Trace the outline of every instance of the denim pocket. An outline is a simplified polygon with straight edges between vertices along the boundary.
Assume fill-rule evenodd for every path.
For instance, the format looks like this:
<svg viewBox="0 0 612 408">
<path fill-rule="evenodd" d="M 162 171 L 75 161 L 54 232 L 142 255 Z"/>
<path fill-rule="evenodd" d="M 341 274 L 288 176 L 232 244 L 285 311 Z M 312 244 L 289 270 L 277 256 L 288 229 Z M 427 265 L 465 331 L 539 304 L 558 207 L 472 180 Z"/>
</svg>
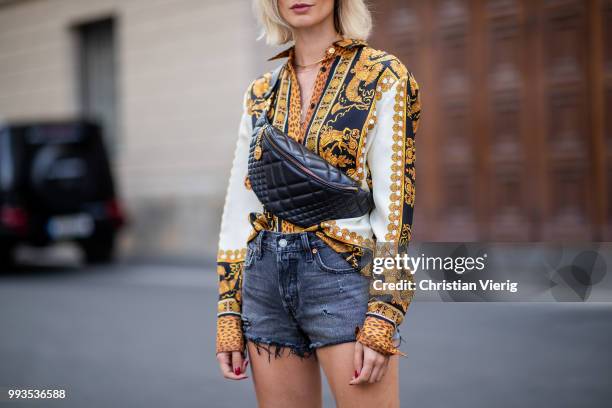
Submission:
<svg viewBox="0 0 612 408">
<path fill-rule="evenodd" d="M 359 268 L 351 266 L 348 262 L 342 255 L 331 248 L 326 243 L 325 246 L 318 246 L 313 254 L 316 262 L 320 269 L 327 272 L 341 274 L 355 273 L 359 272 Z"/>
</svg>

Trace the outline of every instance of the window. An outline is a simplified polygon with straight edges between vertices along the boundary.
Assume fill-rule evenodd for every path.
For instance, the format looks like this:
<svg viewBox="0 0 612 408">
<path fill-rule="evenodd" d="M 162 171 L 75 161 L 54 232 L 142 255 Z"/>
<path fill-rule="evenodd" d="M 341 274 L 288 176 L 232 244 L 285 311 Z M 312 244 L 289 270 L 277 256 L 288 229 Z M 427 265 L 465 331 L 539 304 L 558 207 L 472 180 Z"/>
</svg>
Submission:
<svg viewBox="0 0 612 408">
<path fill-rule="evenodd" d="M 118 112 L 117 101 L 117 72 L 116 23 L 112 17 L 76 26 L 77 42 L 78 74 L 78 84 L 81 114 L 85 117 L 98 121 L 102 126 L 107 148 L 112 155 L 116 150 L 118 142 L 118 133 L 117 116 Z"/>
</svg>

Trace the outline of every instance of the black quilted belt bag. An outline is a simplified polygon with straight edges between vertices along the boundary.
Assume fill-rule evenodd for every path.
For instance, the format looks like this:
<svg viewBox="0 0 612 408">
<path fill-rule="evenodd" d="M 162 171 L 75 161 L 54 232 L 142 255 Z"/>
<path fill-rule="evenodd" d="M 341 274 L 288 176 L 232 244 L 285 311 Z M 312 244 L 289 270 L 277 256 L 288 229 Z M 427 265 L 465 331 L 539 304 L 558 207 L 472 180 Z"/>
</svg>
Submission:
<svg viewBox="0 0 612 408">
<path fill-rule="evenodd" d="M 267 97 L 266 107 L 255 124 L 249 152 L 248 167 L 248 175 L 252 189 L 266 210 L 279 217 L 301 227 L 307 227 L 329 220 L 357 217 L 369 213 L 373 206 L 373 200 L 371 192 L 362 189 L 356 181 L 318 155 L 270 124 L 267 115 L 272 98 L 270 96 L 276 87 L 280 69 L 277 69 L 273 74 Z"/>
</svg>

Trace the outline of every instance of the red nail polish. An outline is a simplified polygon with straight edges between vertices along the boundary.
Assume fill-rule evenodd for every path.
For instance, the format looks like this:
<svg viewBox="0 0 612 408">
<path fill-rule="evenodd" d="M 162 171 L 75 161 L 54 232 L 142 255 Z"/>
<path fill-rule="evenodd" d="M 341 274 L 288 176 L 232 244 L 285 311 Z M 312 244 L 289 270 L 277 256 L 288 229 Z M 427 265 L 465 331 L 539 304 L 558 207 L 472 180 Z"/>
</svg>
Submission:
<svg viewBox="0 0 612 408">
<path fill-rule="evenodd" d="M 248 359 L 245 363 L 245 369 L 248 365 L 249 363 Z"/>
<path fill-rule="evenodd" d="M 235 375 L 239 375 L 241 374 L 241 370 L 240 367 L 236 367 L 234 371 Z"/>
<path fill-rule="evenodd" d="M 355 369 L 354 376 L 356 379 L 359 375 L 359 372 L 356 370 Z"/>
</svg>

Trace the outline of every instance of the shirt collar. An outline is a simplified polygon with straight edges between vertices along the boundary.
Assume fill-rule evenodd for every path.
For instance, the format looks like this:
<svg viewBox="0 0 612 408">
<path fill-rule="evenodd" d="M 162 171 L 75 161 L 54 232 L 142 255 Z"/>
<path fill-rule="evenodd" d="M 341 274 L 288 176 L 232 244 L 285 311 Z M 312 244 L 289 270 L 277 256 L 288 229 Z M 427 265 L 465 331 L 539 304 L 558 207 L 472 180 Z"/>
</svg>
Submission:
<svg viewBox="0 0 612 408">
<path fill-rule="evenodd" d="M 344 38 L 333 43 L 330 48 L 341 48 L 349 50 L 353 48 L 366 46 L 368 44 L 364 40 L 360 40 L 354 39 Z M 294 45 L 288 48 L 268 59 L 270 61 L 282 58 L 290 57 L 293 51 Z M 330 52 L 335 53 L 335 49 Z"/>
</svg>

